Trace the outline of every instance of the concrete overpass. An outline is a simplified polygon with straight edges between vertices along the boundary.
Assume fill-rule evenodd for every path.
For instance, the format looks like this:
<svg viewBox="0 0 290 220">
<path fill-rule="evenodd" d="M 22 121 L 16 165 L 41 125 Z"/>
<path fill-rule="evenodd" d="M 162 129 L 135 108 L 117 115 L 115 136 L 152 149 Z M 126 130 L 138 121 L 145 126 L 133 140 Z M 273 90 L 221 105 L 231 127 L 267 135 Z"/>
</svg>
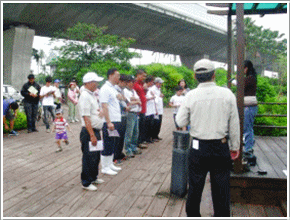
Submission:
<svg viewBox="0 0 290 220">
<path fill-rule="evenodd" d="M 20 89 L 30 71 L 31 49 L 34 35 L 51 37 L 56 30 L 64 30 L 78 22 L 94 23 L 100 26 L 108 26 L 107 33 L 114 34 L 124 37 L 131 37 L 136 39 L 136 43 L 131 47 L 135 48 L 170 54 L 180 55 L 182 63 L 191 68 L 194 62 L 202 57 L 207 56 L 212 60 L 226 62 L 226 45 L 227 41 L 226 30 L 213 23 L 218 16 L 208 15 L 206 8 L 195 3 L 189 4 L 196 12 L 201 13 L 205 16 L 212 16 L 212 22 L 205 22 L 204 20 L 172 10 L 175 8 L 164 7 L 167 4 L 152 4 L 106 3 L 3 3 L 3 36 L 4 48 L 4 83 L 11 84 Z"/>
</svg>

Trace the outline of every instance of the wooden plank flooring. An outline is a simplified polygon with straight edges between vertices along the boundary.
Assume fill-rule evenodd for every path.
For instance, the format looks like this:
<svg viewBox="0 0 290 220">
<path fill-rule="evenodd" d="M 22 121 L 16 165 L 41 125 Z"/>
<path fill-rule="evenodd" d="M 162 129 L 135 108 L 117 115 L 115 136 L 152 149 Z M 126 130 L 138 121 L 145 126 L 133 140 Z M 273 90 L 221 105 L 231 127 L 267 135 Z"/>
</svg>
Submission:
<svg viewBox="0 0 290 220">
<path fill-rule="evenodd" d="M 27 134 L 26 131 L 21 131 L 18 137 L 9 137 L 4 134 L 3 141 L 3 217 L 186 217 L 185 208 L 186 198 L 178 198 L 170 195 L 170 190 L 173 135 L 174 126 L 171 109 L 165 109 L 161 133 L 162 141 L 150 145 L 148 149 L 144 149 L 142 154 L 120 164 L 122 170 L 115 176 L 100 175 L 99 177 L 105 180 L 105 183 L 98 185 L 98 191 L 94 192 L 86 191 L 81 188 L 80 178 L 82 154 L 80 148 L 79 133 L 81 128 L 80 123 L 71 124 L 75 136 L 69 135 L 70 145 L 63 145 L 64 151 L 55 154 L 56 146 L 54 139 L 54 134 L 46 133 L 42 122 L 38 123 L 39 132 Z M 268 175 L 276 175 L 283 178 L 281 169 L 288 169 L 285 160 L 287 153 L 287 138 L 280 138 L 274 139 L 257 137 L 257 151 L 269 152 L 273 150 L 280 159 L 273 160 L 269 158 L 262 163 L 267 165 Z M 232 203 L 232 217 L 239 217 L 247 216 L 254 217 L 279 217 L 284 216 L 278 206 L 270 206 L 236 203 Z M 213 216 L 209 176 L 208 175 L 201 205 L 201 213 L 204 218 Z M 67 116 L 67 106 L 65 106 L 65 116 Z M 272 168 L 275 164 L 279 168 Z"/>
</svg>

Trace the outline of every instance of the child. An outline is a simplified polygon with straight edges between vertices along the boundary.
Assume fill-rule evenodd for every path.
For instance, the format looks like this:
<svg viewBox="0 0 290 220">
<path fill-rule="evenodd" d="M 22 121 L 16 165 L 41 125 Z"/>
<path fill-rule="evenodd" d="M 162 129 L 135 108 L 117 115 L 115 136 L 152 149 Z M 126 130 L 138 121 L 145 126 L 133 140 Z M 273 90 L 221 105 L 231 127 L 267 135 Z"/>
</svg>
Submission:
<svg viewBox="0 0 290 220">
<path fill-rule="evenodd" d="M 72 132 L 70 127 L 66 120 L 63 118 L 62 111 L 61 109 L 56 109 L 56 118 L 54 122 L 54 125 L 52 131 L 53 133 L 55 129 L 56 131 L 56 137 L 55 135 L 56 142 L 58 146 L 58 149 L 55 151 L 58 152 L 62 151 L 61 142 L 62 139 L 68 146 L 69 143 L 66 130 L 65 127 L 67 126 L 69 131 Z"/>
<path fill-rule="evenodd" d="M 183 91 L 183 88 L 181 86 L 177 86 L 176 89 L 176 93 L 175 95 L 171 97 L 169 104 L 169 106 L 174 107 L 173 114 L 174 122 L 177 129 L 177 130 L 181 130 L 186 131 L 186 127 L 181 128 L 179 127 L 178 126 L 175 119 L 177 113 L 185 97 L 186 96 L 182 95 Z"/>
</svg>

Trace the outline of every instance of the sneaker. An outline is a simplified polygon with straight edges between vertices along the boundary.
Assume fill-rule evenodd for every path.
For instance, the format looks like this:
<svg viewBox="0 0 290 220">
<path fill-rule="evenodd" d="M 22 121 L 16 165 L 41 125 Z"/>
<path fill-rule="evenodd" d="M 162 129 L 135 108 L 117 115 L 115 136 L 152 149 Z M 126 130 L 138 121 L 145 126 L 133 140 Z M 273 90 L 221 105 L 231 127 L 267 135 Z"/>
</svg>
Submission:
<svg viewBox="0 0 290 220">
<path fill-rule="evenodd" d="M 97 184 L 101 184 L 105 182 L 103 179 L 95 179 L 97 180 L 93 181 L 93 183 Z"/>
<path fill-rule="evenodd" d="M 12 129 L 9 133 L 9 135 L 13 136 L 17 136 L 18 134 L 19 133 L 13 130 Z"/>
<path fill-rule="evenodd" d="M 79 122 L 79 120 L 77 119 L 73 120 L 76 122 Z"/>
<path fill-rule="evenodd" d="M 118 160 L 114 160 L 114 164 L 117 164 L 115 165 L 120 164 L 122 163 L 122 160 L 120 159 L 116 159 Z"/>
<path fill-rule="evenodd" d="M 45 132 L 50 133 L 50 129 L 49 128 L 45 130 L 47 131 Z"/>
<path fill-rule="evenodd" d="M 138 149 L 135 151 L 133 151 L 134 156 L 135 155 L 139 155 L 142 154 L 142 151 Z"/>
<path fill-rule="evenodd" d="M 137 146 L 141 149 L 145 149 L 148 148 L 148 145 L 144 144 L 140 144 Z"/>
<path fill-rule="evenodd" d="M 70 141 L 66 140 L 64 141 L 67 146 L 69 143 L 69 142 Z"/>
<path fill-rule="evenodd" d="M 158 140 L 162 140 L 162 138 L 158 137 L 157 138 Z"/>
<path fill-rule="evenodd" d="M 83 189 L 92 191 L 96 191 L 97 189 L 97 187 L 92 184 L 90 184 L 90 185 L 86 187 L 84 186 L 82 186 Z"/>
<path fill-rule="evenodd" d="M 127 158 L 134 158 L 135 156 L 132 152 L 131 154 L 127 154 Z"/>
<path fill-rule="evenodd" d="M 56 150 L 56 154 L 57 152 L 61 152 L 62 150 L 62 148 L 60 147 Z"/>
<path fill-rule="evenodd" d="M 27 131 L 28 133 L 32 133 L 33 131 L 28 129 Z"/>
<path fill-rule="evenodd" d="M 71 123 L 74 123 L 75 121 L 76 120 L 71 120 Z"/>
</svg>

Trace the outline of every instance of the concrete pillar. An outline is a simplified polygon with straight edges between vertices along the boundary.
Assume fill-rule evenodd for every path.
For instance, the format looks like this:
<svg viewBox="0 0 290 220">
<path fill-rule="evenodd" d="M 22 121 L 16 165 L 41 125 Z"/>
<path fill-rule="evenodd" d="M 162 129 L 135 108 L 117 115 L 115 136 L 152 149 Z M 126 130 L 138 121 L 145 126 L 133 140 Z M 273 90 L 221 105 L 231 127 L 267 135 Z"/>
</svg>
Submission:
<svg viewBox="0 0 290 220">
<path fill-rule="evenodd" d="M 181 63 L 190 69 L 193 70 L 193 65 L 199 60 L 205 58 L 209 59 L 209 56 L 207 55 L 201 54 L 203 55 L 188 56 L 180 55 L 180 57 Z"/>
<path fill-rule="evenodd" d="M 3 36 L 3 84 L 9 84 L 13 86 L 17 89 L 20 90 L 25 82 L 27 81 L 27 77 L 30 73 L 31 59 L 32 51 L 32 47 L 35 31 L 24 26 L 19 26 L 13 27 L 11 29 L 4 31 Z"/>
</svg>

